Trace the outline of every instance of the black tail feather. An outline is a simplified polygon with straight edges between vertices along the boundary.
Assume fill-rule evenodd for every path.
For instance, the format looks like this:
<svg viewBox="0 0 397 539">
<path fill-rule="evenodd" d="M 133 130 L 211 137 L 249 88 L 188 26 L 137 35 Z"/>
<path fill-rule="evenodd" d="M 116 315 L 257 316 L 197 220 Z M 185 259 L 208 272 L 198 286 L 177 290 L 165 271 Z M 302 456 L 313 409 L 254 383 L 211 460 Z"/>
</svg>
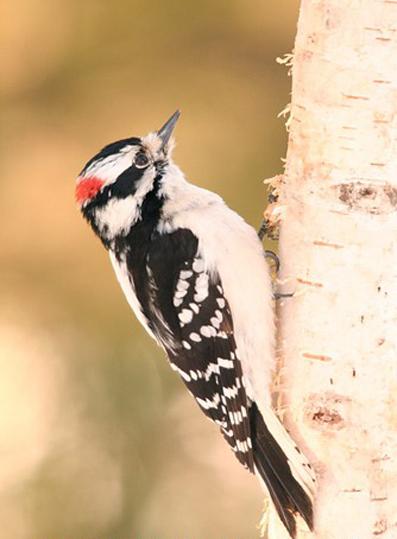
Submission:
<svg viewBox="0 0 397 539">
<path fill-rule="evenodd" d="M 296 525 L 295 516 L 298 512 L 305 521 L 311 531 L 313 527 L 313 511 L 311 499 L 293 475 L 287 458 L 281 448 L 268 429 L 255 403 L 250 407 L 250 418 L 253 447 L 254 461 L 257 470 L 265 483 L 280 518 L 292 538 L 296 538 Z"/>
</svg>

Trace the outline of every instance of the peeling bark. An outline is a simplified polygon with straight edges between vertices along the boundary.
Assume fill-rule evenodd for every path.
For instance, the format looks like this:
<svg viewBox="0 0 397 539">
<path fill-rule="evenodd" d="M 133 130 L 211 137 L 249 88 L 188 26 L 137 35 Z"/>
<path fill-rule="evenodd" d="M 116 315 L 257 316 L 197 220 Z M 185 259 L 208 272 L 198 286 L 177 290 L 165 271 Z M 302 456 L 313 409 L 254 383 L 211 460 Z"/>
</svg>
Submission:
<svg viewBox="0 0 397 539">
<path fill-rule="evenodd" d="M 283 365 L 282 386 L 287 426 L 317 470 L 319 487 L 315 510 L 315 533 L 309 536 L 324 539 L 395 539 L 397 535 L 397 149 L 397 0 L 302 0 L 293 61 L 293 81 L 289 140 L 286 169 L 280 188 L 279 202 L 283 217 L 280 234 L 281 292 L 294 292 L 294 297 L 283 300 L 279 310 L 279 347 Z"/>
</svg>

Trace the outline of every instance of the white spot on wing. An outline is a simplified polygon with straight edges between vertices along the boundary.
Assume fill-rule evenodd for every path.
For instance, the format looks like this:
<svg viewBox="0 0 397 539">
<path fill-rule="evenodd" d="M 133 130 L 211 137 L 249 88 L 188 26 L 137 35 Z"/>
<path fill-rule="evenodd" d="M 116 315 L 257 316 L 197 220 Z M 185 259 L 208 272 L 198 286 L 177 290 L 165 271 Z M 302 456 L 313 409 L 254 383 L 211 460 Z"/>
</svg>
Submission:
<svg viewBox="0 0 397 539">
<path fill-rule="evenodd" d="M 196 290 L 198 291 L 202 288 L 206 289 L 208 294 L 208 284 L 209 278 L 208 274 L 204 273 L 201 273 L 197 278 L 195 285 Z"/>
<path fill-rule="evenodd" d="M 193 263 L 192 268 L 194 272 L 199 273 L 203 272 L 204 270 L 204 263 L 202 259 L 198 258 L 196 258 Z"/>
<path fill-rule="evenodd" d="M 199 313 L 199 309 L 198 305 L 194 303 L 190 303 L 189 306 L 195 314 L 198 314 Z"/>
<path fill-rule="evenodd" d="M 226 397 L 230 399 L 235 398 L 238 394 L 238 390 L 236 386 L 231 386 L 233 387 L 225 387 L 224 386 L 223 391 Z"/>
<path fill-rule="evenodd" d="M 230 420 L 230 423 L 233 425 L 237 425 L 242 422 L 242 417 L 240 412 L 234 412 L 230 411 L 228 415 Z"/>
<path fill-rule="evenodd" d="M 203 300 L 207 298 L 208 294 L 208 286 L 209 278 L 208 274 L 204 273 L 201 273 L 198 277 L 195 284 L 195 290 L 194 301 L 198 303 L 202 302 Z"/>
<path fill-rule="evenodd" d="M 219 329 L 220 325 L 220 321 L 216 317 L 212 317 L 210 320 L 211 323 L 214 328 Z"/>
<path fill-rule="evenodd" d="M 176 287 L 178 291 L 184 291 L 188 289 L 190 285 L 189 284 L 186 280 L 180 279 L 179 280 L 177 284 L 177 287 Z"/>
<path fill-rule="evenodd" d="M 200 303 L 205 300 L 208 295 L 208 293 L 204 290 L 203 290 L 194 295 L 194 301 L 198 303 Z"/>
<path fill-rule="evenodd" d="M 200 329 L 200 331 L 201 335 L 207 338 L 214 337 L 216 336 L 216 329 L 210 326 L 202 326 Z"/>
<path fill-rule="evenodd" d="M 244 441 L 236 440 L 237 449 L 241 452 L 245 453 L 249 451 L 247 443 L 247 441 Z"/>
<path fill-rule="evenodd" d="M 191 310 L 187 309 L 183 309 L 179 314 L 178 316 L 180 321 L 184 324 L 190 323 L 193 317 L 193 313 Z"/>
<path fill-rule="evenodd" d="M 191 340 L 195 342 L 201 342 L 202 339 L 201 339 L 200 335 L 194 332 L 191 332 L 189 336 L 190 340 Z"/>
<path fill-rule="evenodd" d="M 238 412 L 234 412 L 234 416 L 236 424 L 237 424 L 241 423 L 243 419 L 242 418 L 241 412 L 239 410 Z"/>
<path fill-rule="evenodd" d="M 196 397 L 196 399 L 201 406 L 205 409 L 212 409 L 217 408 L 220 402 L 220 398 L 218 393 L 214 394 L 212 399 L 206 398 L 207 399 L 202 399 L 198 397 Z"/>
<path fill-rule="evenodd" d="M 229 359 L 219 358 L 218 359 L 218 363 L 219 367 L 225 368 L 227 369 L 231 369 L 235 366 L 234 365 L 233 361 Z"/>
<path fill-rule="evenodd" d="M 218 365 L 214 363 L 210 363 L 207 368 L 204 374 L 204 378 L 208 381 L 212 373 L 217 374 L 219 375 L 220 371 L 219 372 L 219 367 Z"/>
</svg>

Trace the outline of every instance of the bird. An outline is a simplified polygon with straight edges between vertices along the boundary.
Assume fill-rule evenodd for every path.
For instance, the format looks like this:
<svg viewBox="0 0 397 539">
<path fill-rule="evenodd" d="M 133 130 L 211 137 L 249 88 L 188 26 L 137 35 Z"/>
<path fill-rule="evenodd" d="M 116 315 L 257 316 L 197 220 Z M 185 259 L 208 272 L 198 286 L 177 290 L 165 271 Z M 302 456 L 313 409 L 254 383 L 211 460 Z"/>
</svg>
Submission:
<svg viewBox="0 0 397 539">
<path fill-rule="evenodd" d="M 315 478 L 312 467 L 280 422 L 271 402 L 271 382 L 275 367 L 275 328 L 272 284 L 262 245 L 254 229 L 239 215 L 227 206 L 219 195 L 189 182 L 171 157 L 174 145 L 173 131 L 181 113 L 177 110 L 160 129 L 141 137 L 125 138 L 107 145 L 89 160 L 78 175 L 75 190 L 75 197 L 82 214 L 108 252 L 116 277 L 133 312 L 149 334 L 164 350 L 172 369 L 176 371 L 204 414 L 215 423 L 237 459 L 249 472 L 256 474 L 273 503 L 279 518 L 292 538 L 296 536 L 297 518 L 301 517 L 309 529 L 313 529 L 313 501 Z"/>
</svg>

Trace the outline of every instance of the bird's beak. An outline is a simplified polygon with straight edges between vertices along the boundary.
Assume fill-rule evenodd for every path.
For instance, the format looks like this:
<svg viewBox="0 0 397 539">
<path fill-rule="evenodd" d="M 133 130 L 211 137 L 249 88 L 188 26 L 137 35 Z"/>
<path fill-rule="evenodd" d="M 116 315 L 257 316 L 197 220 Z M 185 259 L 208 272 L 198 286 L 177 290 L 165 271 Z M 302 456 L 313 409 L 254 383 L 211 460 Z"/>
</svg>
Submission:
<svg viewBox="0 0 397 539">
<path fill-rule="evenodd" d="M 174 129 L 177 122 L 180 116 L 180 112 L 178 109 L 167 121 L 157 132 L 158 137 L 162 140 L 160 150 L 164 149 L 169 141 Z"/>
</svg>

